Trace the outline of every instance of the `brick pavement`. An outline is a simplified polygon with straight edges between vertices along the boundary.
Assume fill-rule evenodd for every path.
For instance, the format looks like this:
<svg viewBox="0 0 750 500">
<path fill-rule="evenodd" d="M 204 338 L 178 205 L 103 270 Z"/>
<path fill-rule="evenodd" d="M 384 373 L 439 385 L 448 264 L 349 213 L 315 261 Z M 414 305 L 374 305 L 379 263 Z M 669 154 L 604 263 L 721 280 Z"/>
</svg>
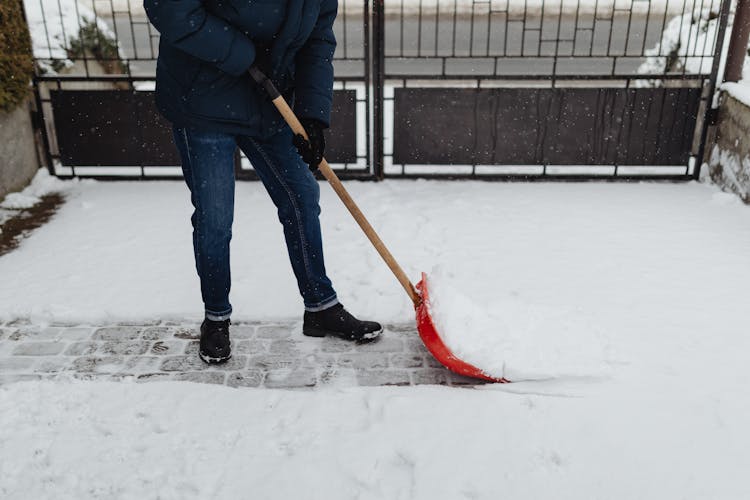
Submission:
<svg viewBox="0 0 750 500">
<path fill-rule="evenodd" d="M 197 357 L 199 325 L 168 323 L 140 324 L 124 324 L 101 326 L 55 324 L 48 326 L 35 325 L 25 321 L 0 324 L 0 383 L 27 380 L 71 378 L 111 380 L 132 379 L 140 381 L 180 380 L 240 387 L 298 389 L 329 385 L 348 386 L 414 385 L 430 384 L 451 385 L 477 385 L 477 381 L 452 374 L 435 361 L 421 342 L 413 325 L 389 325 L 379 341 L 368 344 L 357 344 L 333 338 L 314 339 L 301 336 L 301 323 L 237 323 L 232 325 L 233 358 L 224 365 L 208 366 Z"/>
</svg>

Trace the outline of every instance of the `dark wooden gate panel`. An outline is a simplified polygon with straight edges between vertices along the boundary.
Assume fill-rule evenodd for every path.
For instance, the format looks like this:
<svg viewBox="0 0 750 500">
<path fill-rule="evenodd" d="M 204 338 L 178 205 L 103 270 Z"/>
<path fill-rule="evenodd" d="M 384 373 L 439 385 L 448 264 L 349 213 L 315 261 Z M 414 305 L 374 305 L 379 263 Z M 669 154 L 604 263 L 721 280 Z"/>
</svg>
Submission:
<svg viewBox="0 0 750 500">
<path fill-rule="evenodd" d="M 51 92 L 51 101 L 59 150 L 59 159 L 63 166 L 83 167 L 88 166 L 106 167 L 125 166 L 178 166 L 180 161 L 172 139 L 171 125 L 156 111 L 153 92 L 141 92 L 117 90 L 59 90 Z M 356 96 L 354 91 L 335 91 L 332 115 L 332 128 L 328 137 L 328 160 L 333 163 L 353 163 L 357 161 L 356 142 Z"/>
<path fill-rule="evenodd" d="M 682 165 L 688 162 L 701 96 L 701 88 L 664 88 L 624 89 L 616 88 L 504 89 L 474 89 L 404 88 L 394 90 L 394 162 L 406 164 L 465 165 Z"/>
</svg>

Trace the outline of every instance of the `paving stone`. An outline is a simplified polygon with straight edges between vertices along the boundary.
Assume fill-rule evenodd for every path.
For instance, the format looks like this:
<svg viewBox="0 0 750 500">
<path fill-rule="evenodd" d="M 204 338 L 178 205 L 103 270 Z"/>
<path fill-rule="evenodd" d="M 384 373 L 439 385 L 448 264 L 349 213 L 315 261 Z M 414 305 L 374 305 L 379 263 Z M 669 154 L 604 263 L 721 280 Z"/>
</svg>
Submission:
<svg viewBox="0 0 750 500">
<path fill-rule="evenodd" d="M 450 382 L 450 374 L 447 369 L 431 368 L 423 369 L 412 371 L 412 383 L 415 385 L 448 385 Z"/>
<path fill-rule="evenodd" d="M 333 353 L 337 353 L 352 352 L 356 344 L 350 341 L 345 340 L 333 337 L 326 337 L 325 339 L 321 339 L 319 345 L 319 349 L 324 352 Z"/>
<path fill-rule="evenodd" d="M 38 364 L 34 367 L 34 372 L 41 373 L 57 373 L 72 369 L 72 359 L 63 357 L 47 357 L 40 360 Z"/>
<path fill-rule="evenodd" d="M 232 324 L 230 327 L 230 337 L 233 339 L 252 339 L 256 337 L 256 333 L 257 327 L 254 325 L 238 325 Z"/>
<path fill-rule="evenodd" d="M 47 342 L 39 341 L 41 342 L 23 342 L 16 346 L 13 352 L 14 355 L 23 356 L 45 356 L 56 355 L 62 352 L 67 345 L 66 343 L 49 341 Z"/>
<path fill-rule="evenodd" d="M 485 385 L 487 382 L 477 379 L 462 376 L 451 372 L 450 375 L 450 385 L 455 386 L 472 386 Z"/>
<path fill-rule="evenodd" d="M 169 356 L 165 358 L 158 358 L 163 360 L 161 364 L 161 369 L 165 371 L 177 371 L 181 372 L 196 371 L 202 371 L 211 369 L 225 371 L 240 370 L 244 368 L 247 363 L 247 357 L 240 355 L 234 355 L 225 363 L 217 365 L 209 365 L 203 362 L 197 355 L 193 356 L 184 355 L 182 356 Z"/>
<path fill-rule="evenodd" d="M 29 319 L 27 318 L 18 318 L 14 320 L 7 323 L 6 326 L 11 326 L 15 327 L 22 326 L 30 325 L 31 323 Z"/>
<path fill-rule="evenodd" d="M 233 387 L 258 387 L 262 384 L 264 377 L 264 373 L 259 370 L 247 370 L 239 372 L 229 373 L 227 378 L 226 385 Z"/>
<path fill-rule="evenodd" d="M 18 328 L 12 333 L 8 336 L 8 340 L 13 341 L 30 340 L 39 333 L 39 328 L 31 326 L 25 326 Z"/>
<path fill-rule="evenodd" d="M 254 355 L 268 352 L 271 341 L 258 339 L 253 339 L 251 340 L 241 340 L 232 342 L 232 347 L 236 353 Z"/>
<path fill-rule="evenodd" d="M 344 384 L 348 386 L 357 385 L 357 370 L 350 368 L 343 368 L 337 365 L 333 365 L 324 369 L 319 372 L 318 379 L 320 384 Z"/>
<path fill-rule="evenodd" d="M 114 373 L 123 370 L 124 357 L 120 356 L 84 356 L 76 358 L 73 362 L 73 369 L 78 373 L 88 373 L 92 372 L 103 373 Z"/>
<path fill-rule="evenodd" d="M 185 340 L 199 340 L 200 336 L 199 327 L 197 326 L 193 329 L 184 328 L 186 329 L 180 329 L 173 334 L 174 338 Z"/>
<path fill-rule="evenodd" d="M 176 340 L 160 340 L 153 343 L 149 351 L 151 354 L 160 355 L 167 355 L 184 354 L 186 348 L 188 344 L 188 342 Z"/>
<path fill-rule="evenodd" d="M 80 326 L 80 323 L 76 322 L 68 321 L 63 321 L 57 320 L 52 322 L 49 326 L 54 327 L 71 328 Z"/>
<path fill-rule="evenodd" d="M 42 328 L 36 333 L 32 337 L 31 335 L 31 340 L 37 341 L 50 340 L 56 340 L 61 339 L 61 335 L 65 328 L 61 327 L 50 327 L 52 326 Z"/>
<path fill-rule="evenodd" d="M 160 324 L 161 320 L 156 319 L 152 320 L 148 320 L 130 321 L 126 320 L 124 321 L 120 321 L 118 326 L 129 326 L 140 327 L 142 328 L 146 326 L 155 326 Z"/>
<path fill-rule="evenodd" d="M 384 326 L 384 328 L 387 332 L 391 332 L 401 334 L 417 333 L 417 329 L 414 323 L 406 323 L 402 324 L 389 324 Z"/>
<path fill-rule="evenodd" d="M 295 388 L 312 387 L 317 384 L 317 377 L 316 372 L 312 369 L 299 369 L 295 370 L 270 370 L 267 374 L 265 379 L 264 386 L 268 388 L 280 389 L 285 388 Z"/>
<path fill-rule="evenodd" d="M 76 380 L 93 381 L 121 381 L 127 379 L 133 378 L 132 375 L 127 374 L 111 373 L 104 373 L 82 372 L 71 372 L 70 377 Z"/>
<path fill-rule="evenodd" d="M 112 341 L 108 342 L 99 343 L 97 351 L 97 354 L 122 355 L 140 355 L 144 354 L 149 350 L 150 342 L 144 341 Z"/>
<path fill-rule="evenodd" d="M 173 373 L 157 372 L 152 373 L 147 373 L 141 374 L 136 377 L 137 382 L 158 381 L 171 380 Z"/>
<path fill-rule="evenodd" d="M 69 356 L 83 356 L 92 354 L 96 352 L 99 344 L 98 342 L 88 341 L 82 341 L 80 342 L 74 342 L 70 344 L 63 354 Z"/>
<path fill-rule="evenodd" d="M 102 355 L 138 355 L 145 354 L 148 350 L 150 343 L 146 341 L 126 341 L 118 342 L 114 341 L 102 342 L 97 342 L 90 341 L 86 342 L 76 342 L 70 345 L 64 354 L 69 355 L 81 356 L 97 354 Z"/>
<path fill-rule="evenodd" d="M 389 366 L 396 368 L 417 368 L 423 366 L 424 362 L 422 354 L 414 354 L 396 353 L 389 356 Z"/>
<path fill-rule="evenodd" d="M 416 338 L 410 338 L 404 340 L 405 346 L 405 352 L 414 353 L 429 354 L 428 350 L 421 339 L 418 337 Z"/>
<path fill-rule="evenodd" d="M 197 339 L 200 337 L 199 324 L 190 325 L 186 325 L 182 324 L 182 325 L 175 327 L 171 327 L 171 334 L 172 338 L 185 340 L 187 338 L 193 339 Z"/>
<path fill-rule="evenodd" d="M 226 376 L 226 372 L 214 371 L 205 371 L 201 372 L 196 372 L 178 373 L 174 375 L 173 380 L 186 381 L 199 383 L 216 384 L 224 384 Z"/>
<path fill-rule="evenodd" d="M 15 329 L 0 327 L 0 341 L 1 341 L 7 338 L 13 333 L 15 332 Z"/>
<path fill-rule="evenodd" d="M 301 366 L 315 368 L 320 370 L 324 370 L 334 366 L 337 364 L 336 357 L 334 354 L 326 353 L 310 353 L 299 357 Z"/>
<path fill-rule="evenodd" d="M 301 364 L 300 357 L 268 354 L 262 354 L 264 355 L 251 356 L 249 360 L 248 367 L 252 369 L 258 369 L 266 371 L 286 369 L 290 370 L 298 367 Z"/>
<path fill-rule="evenodd" d="M 145 327 L 141 333 L 141 339 L 154 341 L 158 340 L 162 340 L 173 337 L 175 330 L 174 328 L 163 326 L 157 326 L 153 327 Z"/>
<path fill-rule="evenodd" d="M 99 328 L 95 331 L 92 337 L 93 340 L 114 341 L 135 340 L 139 338 L 143 327 L 136 325 L 130 326 L 119 326 Z"/>
<path fill-rule="evenodd" d="M 391 325 L 384 337 L 373 343 L 359 344 L 335 338 L 311 339 L 297 335 L 300 323 L 272 324 L 241 323 L 232 325 L 233 358 L 224 365 L 207 365 L 198 358 L 198 325 L 137 324 L 100 327 L 83 325 L 39 327 L 27 322 L 12 326 L 0 325 L 0 381 L 16 379 L 23 375 L 32 380 L 72 377 L 94 380 L 184 380 L 202 383 L 225 384 L 232 387 L 261 387 L 285 389 L 303 389 L 325 384 L 360 385 L 364 386 L 425 384 L 473 387 L 483 382 L 450 373 L 428 353 L 412 325 Z"/>
<path fill-rule="evenodd" d="M 125 358 L 122 372 L 125 373 L 136 375 L 149 372 L 157 371 L 161 362 L 164 358 L 157 356 L 150 356 L 147 355 L 143 356 L 130 356 Z"/>
<path fill-rule="evenodd" d="M 30 371 L 37 361 L 35 357 L 0 357 L 0 372 Z"/>
<path fill-rule="evenodd" d="M 339 355 L 337 360 L 339 366 L 346 368 L 371 369 L 375 369 L 380 368 L 384 369 L 388 367 L 388 360 L 387 356 L 380 353 L 358 352 L 354 353 L 348 353 Z"/>
<path fill-rule="evenodd" d="M 408 371 L 402 370 L 366 370 L 366 371 L 357 371 L 357 380 L 360 386 L 365 386 L 406 385 L 410 385 L 411 381 Z"/>
<path fill-rule="evenodd" d="M 296 341 L 289 339 L 283 340 L 271 340 L 269 348 L 269 353 L 273 354 L 282 355 L 297 356 L 300 352 L 300 346 Z"/>
<path fill-rule="evenodd" d="M 426 366 L 436 368 L 440 368 L 444 367 L 436 358 L 429 353 L 424 356 Z"/>
<path fill-rule="evenodd" d="M 378 340 L 370 343 L 355 344 L 355 349 L 360 352 L 404 352 L 404 343 L 401 339 L 390 337 L 382 337 Z"/>
<path fill-rule="evenodd" d="M 294 329 L 294 325 L 290 324 L 286 324 L 284 325 L 262 325 L 258 327 L 256 335 L 258 338 L 279 339 L 290 338 Z"/>
<path fill-rule="evenodd" d="M 78 327 L 66 328 L 60 333 L 59 339 L 62 340 L 71 342 L 74 341 L 78 341 L 89 340 L 92 336 L 95 328 L 93 327 L 76 326 Z"/>
<path fill-rule="evenodd" d="M 184 354 L 191 356 L 197 357 L 199 353 L 199 341 L 190 341 L 185 344 Z"/>
</svg>

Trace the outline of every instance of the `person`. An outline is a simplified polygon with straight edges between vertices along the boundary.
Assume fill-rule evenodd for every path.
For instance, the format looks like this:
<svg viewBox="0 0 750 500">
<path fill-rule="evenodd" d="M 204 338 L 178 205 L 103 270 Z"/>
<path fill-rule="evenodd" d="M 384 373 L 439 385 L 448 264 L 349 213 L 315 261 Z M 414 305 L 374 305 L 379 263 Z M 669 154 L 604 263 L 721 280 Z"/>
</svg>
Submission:
<svg viewBox="0 0 750 500">
<path fill-rule="evenodd" d="M 234 157 L 237 146 L 246 154 L 279 212 L 290 260 L 304 304 L 303 335 L 317 337 L 334 336 L 354 341 L 373 341 L 383 331 L 379 323 L 355 319 L 340 302 L 325 269 L 319 215 L 320 186 L 313 175 L 325 152 L 324 129 L 329 128 L 333 86 L 333 55 L 336 44 L 332 26 L 337 14 L 337 0 L 143 0 L 150 21 L 161 35 L 157 65 L 156 103 L 159 110 L 173 125 L 173 135 L 194 209 L 192 216 L 194 256 L 206 314 L 200 329 L 200 358 L 207 363 L 223 363 L 231 357 L 230 324 L 230 249 L 234 204 Z M 310 140 L 293 134 L 259 85 L 254 82 L 247 71 L 253 65 L 269 77 L 294 108 Z"/>
</svg>

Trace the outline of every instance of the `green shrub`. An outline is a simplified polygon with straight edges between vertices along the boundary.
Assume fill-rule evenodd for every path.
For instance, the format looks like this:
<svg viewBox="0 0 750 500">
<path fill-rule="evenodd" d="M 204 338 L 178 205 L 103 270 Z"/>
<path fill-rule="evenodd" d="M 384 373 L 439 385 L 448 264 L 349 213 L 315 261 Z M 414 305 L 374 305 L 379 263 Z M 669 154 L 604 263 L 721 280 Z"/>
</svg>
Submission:
<svg viewBox="0 0 750 500">
<path fill-rule="evenodd" d="M 92 57 L 101 63 L 107 73 L 111 74 L 128 72 L 125 64 L 121 61 L 116 41 L 101 30 L 97 25 L 95 21 L 89 21 L 81 26 L 78 38 L 71 39 L 68 51 L 69 56 L 72 59 Z"/>
<path fill-rule="evenodd" d="M 0 0 L 0 110 L 9 111 L 13 109 L 26 98 L 29 92 L 29 83 L 33 76 L 33 58 L 30 35 L 23 14 L 22 0 Z"/>
</svg>

